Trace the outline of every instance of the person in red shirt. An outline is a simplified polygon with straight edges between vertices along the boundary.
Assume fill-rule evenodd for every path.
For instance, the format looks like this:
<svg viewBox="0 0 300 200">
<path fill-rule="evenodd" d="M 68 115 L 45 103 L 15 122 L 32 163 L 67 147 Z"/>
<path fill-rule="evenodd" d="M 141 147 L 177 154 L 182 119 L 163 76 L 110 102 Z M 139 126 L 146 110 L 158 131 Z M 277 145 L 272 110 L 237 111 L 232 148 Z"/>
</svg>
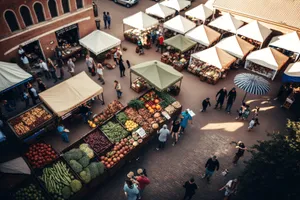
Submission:
<svg viewBox="0 0 300 200">
<path fill-rule="evenodd" d="M 156 52 L 160 51 L 159 50 L 159 47 L 161 49 L 161 53 L 163 53 L 164 38 L 162 34 L 161 34 L 158 39 L 158 44 Z"/>
<path fill-rule="evenodd" d="M 145 175 L 144 170 L 140 168 L 140 169 L 137 170 L 138 177 L 137 175 L 135 178 L 138 183 L 139 195 L 139 199 L 143 198 L 142 197 L 142 194 L 145 188 L 149 183 L 150 185 L 150 181 Z"/>
</svg>

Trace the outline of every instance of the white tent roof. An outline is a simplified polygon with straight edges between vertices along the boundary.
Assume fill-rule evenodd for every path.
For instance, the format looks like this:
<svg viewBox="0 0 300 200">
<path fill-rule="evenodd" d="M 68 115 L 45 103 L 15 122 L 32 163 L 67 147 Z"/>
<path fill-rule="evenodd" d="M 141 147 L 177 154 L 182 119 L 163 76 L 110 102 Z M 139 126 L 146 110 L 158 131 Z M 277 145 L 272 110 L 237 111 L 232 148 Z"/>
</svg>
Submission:
<svg viewBox="0 0 300 200">
<path fill-rule="evenodd" d="M 243 59 L 249 52 L 255 48 L 255 46 L 251 44 L 246 41 L 235 35 L 222 39 L 216 46 L 222 49 L 228 53 L 238 58 Z"/>
<path fill-rule="evenodd" d="M 221 35 L 220 33 L 212 29 L 205 25 L 201 25 L 193 29 L 184 35 L 186 36 L 186 37 L 199 43 L 207 47 L 211 45 L 211 44 L 217 40 L 218 40 Z"/>
<path fill-rule="evenodd" d="M 184 34 L 195 27 L 196 25 L 195 23 L 179 15 L 175 17 L 165 22 L 164 21 L 163 27 L 166 28 L 170 30 L 172 30 L 181 34 Z"/>
<path fill-rule="evenodd" d="M 214 10 L 214 9 L 213 5 L 215 0 L 208 0 L 204 5 L 212 10 Z"/>
<path fill-rule="evenodd" d="M 274 70 L 278 70 L 286 63 L 289 58 L 280 52 L 272 48 L 268 47 L 253 52 L 248 55 L 246 59 L 252 62 L 257 64 Z"/>
<path fill-rule="evenodd" d="M 91 33 L 83 38 L 79 40 L 79 42 L 82 46 L 86 48 L 90 51 L 96 55 L 111 49 L 121 44 L 121 40 L 109 34 L 99 30 L 96 30 Z"/>
<path fill-rule="evenodd" d="M 144 30 L 151 27 L 159 24 L 159 21 L 156 19 L 142 12 L 139 12 L 135 14 L 123 19 L 123 24 L 125 24 L 140 30 Z"/>
<path fill-rule="evenodd" d="M 215 27 L 219 29 L 221 29 L 227 31 L 227 32 L 236 33 L 237 29 L 241 27 L 244 23 L 241 21 L 232 16 L 232 15 L 228 13 L 224 14 L 224 15 L 217 18 L 211 22 L 210 21 L 209 26 Z"/>
<path fill-rule="evenodd" d="M 264 41 L 272 32 L 270 29 L 264 26 L 259 22 L 255 20 L 255 21 L 252 22 L 242 27 L 237 30 L 237 34 L 241 35 L 246 37 L 260 42 L 264 42 Z"/>
<path fill-rule="evenodd" d="M 224 68 L 228 68 L 234 61 L 235 63 L 236 58 L 227 53 L 221 49 L 214 46 L 205 50 L 192 54 L 191 56 L 204 62 L 214 66 L 220 69 Z"/>
<path fill-rule="evenodd" d="M 277 47 L 294 52 L 299 53 L 300 53 L 300 33 L 297 33 L 295 30 L 294 32 L 286 34 L 281 36 L 273 37 L 270 43 L 268 44 Z"/>
<path fill-rule="evenodd" d="M 160 3 L 161 4 L 170 8 L 174 9 L 178 11 L 180 11 L 185 8 L 191 5 L 191 2 L 190 1 L 182 0 L 166 0 Z"/>
<path fill-rule="evenodd" d="M 289 76 L 296 77 L 300 77 L 300 61 L 297 61 L 299 62 L 289 64 L 289 65 L 285 71 L 284 73 Z"/>
<path fill-rule="evenodd" d="M 185 11 L 185 15 L 204 21 L 208 18 L 213 14 L 213 10 L 212 10 L 204 5 L 202 4 L 201 4 L 196 7 L 186 12 Z"/>
<path fill-rule="evenodd" d="M 5 90 L 9 89 L 9 88 L 28 80 L 32 78 L 32 75 L 28 73 L 21 68 L 16 64 L 13 63 L 3 62 L 0 61 L 0 93 Z"/>
<path fill-rule="evenodd" d="M 175 14 L 175 10 L 172 9 L 161 4 L 158 3 L 146 9 L 146 13 L 152 15 L 159 17 L 164 19 L 165 18 L 171 15 Z"/>
</svg>

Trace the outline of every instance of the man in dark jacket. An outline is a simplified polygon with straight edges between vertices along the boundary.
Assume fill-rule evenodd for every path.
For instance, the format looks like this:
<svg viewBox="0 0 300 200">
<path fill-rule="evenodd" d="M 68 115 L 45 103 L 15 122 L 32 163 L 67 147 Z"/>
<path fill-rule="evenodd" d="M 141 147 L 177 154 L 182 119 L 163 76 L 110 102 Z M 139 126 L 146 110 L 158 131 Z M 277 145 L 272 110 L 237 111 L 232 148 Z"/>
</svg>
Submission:
<svg viewBox="0 0 300 200">
<path fill-rule="evenodd" d="M 227 96 L 227 92 L 226 87 L 222 88 L 216 95 L 216 99 L 217 103 L 215 107 L 215 109 L 217 109 L 219 104 L 220 104 L 220 108 L 221 110 L 225 99 Z"/>
<path fill-rule="evenodd" d="M 236 98 L 237 92 L 236 94 L 236 90 L 235 88 L 231 88 L 233 89 L 228 93 L 227 98 L 227 99 L 226 111 L 229 115 L 231 111 L 231 108 Z"/>
<path fill-rule="evenodd" d="M 201 112 L 205 112 L 207 107 L 210 106 L 211 106 L 209 99 L 210 101 L 210 98 L 207 98 L 203 100 L 202 104 L 202 108 Z"/>
<path fill-rule="evenodd" d="M 214 157 L 208 159 L 205 165 L 206 170 L 204 176 L 203 174 L 202 178 L 207 178 L 208 183 L 210 180 L 210 178 L 213 174 L 216 169 L 218 172 L 219 168 L 219 163 L 216 156 L 212 156 Z"/>
<path fill-rule="evenodd" d="M 185 195 L 183 199 L 184 200 L 191 200 L 193 195 L 195 194 L 195 190 L 199 188 L 198 187 L 195 182 L 194 178 L 191 178 L 188 182 L 187 180 L 183 186 L 184 187 L 186 191 L 185 190 Z"/>
</svg>

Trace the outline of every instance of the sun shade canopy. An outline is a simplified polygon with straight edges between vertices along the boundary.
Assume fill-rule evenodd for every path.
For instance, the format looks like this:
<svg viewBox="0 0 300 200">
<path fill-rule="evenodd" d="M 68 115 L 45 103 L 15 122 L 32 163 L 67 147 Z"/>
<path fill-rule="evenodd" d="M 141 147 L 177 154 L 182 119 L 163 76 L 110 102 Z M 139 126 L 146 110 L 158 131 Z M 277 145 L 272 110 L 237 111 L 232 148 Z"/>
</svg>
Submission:
<svg viewBox="0 0 300 200">
<path fill-rule="evenodd" d="M 269 45 L 270 46 L 278 47 L 289 51 L 295 52 L 300 54 L 300 33 L 297 33 L 295 30 L 294 32 L 272 38 L 272 39 Z"/>
<path fill-rule="evenodd" d="M 255 21 L 252 22 L 242 27 L 237 30 L 237 34 L 241 35 L 254 40 L 261 42 L 261 43 L 265 41 L 265 40 L 272 32 L 270 29 L 264 26 L 259 22 L 255 20 Z"/>
<path fill-rule="evenodd" d="M 235 85 L 246 92 L 246 93 L 250 93 L 256 95 L 263 95 L 269 92 L 270 90 L 270 85 L 268 81 L 261 77 L 253 74 L 247 73 L 242 73 L 235 76 L 234 81 Z M 244 96 L 243 103 L 245 98 Z"/>
<path fill-rule="evenodd" d="M 174 69 L 170 66 L 159 61 L 155 60 L 152 61 L 149 61 L 136 65 L 131 68 L 131 72 L 143 78 L 148 81 L 149 84 L 154 86 L 157 89 L 161 91 L 166 89 L 182 79 L 184 75 Z"/>
<path fill-rule="evenodd" d="M 175 10 L 172 9 L 165 6 L 161 4 L 158 3 L 146 9 L 146 13 L 157 17 L 163 18 L 163 19 L 171 15 L 175 14 Z"/>
<path fill-rule="evenodd" d="M 16 64 L 12 63 L 2 62 L 0 60 L 0 93 L 2 93 L 9 90 L 10 89 L 15 87 L 26 82 L 27 82 L 32 79 L 32 75 L 28 73 L 21 68 Z"/>
<path fill-rule="evenodd" d="M 90 99 L 95 96 L 99 95 L 103 92 L 103 88 L 91 79 L 85 72 L 82 72 L 77 75 L 57 85 L 52 87 L 41 93 L 39 95 L 42 101 L 55 113 L 60 117 L 66 114 Z"/>
<path fill-rule="evenodd" d="M 168 39 L 164 41 L 164 43 L 177 49 L 181 51 L 182 52 L 184 52 L 190 49 L 196 45 L 197 43 L 189 39 L 182 35 L 178 34 L 179 35 L 173 36 L 174 37 Z"/>
<path fill-rule="evenodd" d="M 99 30 L 96 30 L 91 33 L 78 41 L 84 47 L 96 55 L 111 49 L 114 47 L 118 46 L 121 44 L 121 40 L 109 34 Z"/>
<path fill-rule="evenodd" d="M 182 34 L 184 34 L 195 27 L 196 27 L 196 24 L 193 22 L 179 15 L 175 17 L 165 22 L 164 21 L 163 27 L 176 32 Z"/>
<path fill-rule="evenodd" d="M 236 58 L 227 53 L 221 49 L 215 46 L 199 52 L 191 55 L 193 57 L 211 65 L 220 69 L 225 68 L 229 68 L 232 63 L 236 61 Z"/>
<path fill-rule="evenodd" d="M 144 30 L 151 27 L 159 24 L 159 21 L 156 19 L 142 12 L 139 12 L 133 15 L 123 19 L 123 24 L 125 24 L 137 29 L 142 30 Z"/>
<path fill-rule="evenodd" d="M 200 4 L 200 5 L 186 12 L 185 11 L 185 15 L 191 17 L 204 21 L 208 18 L 213 14 L 213 11 L 209 8 L 202 4 Z"/>
<path fill-rule="evenodd" d="M 231 14 L 227 13 L 217 18 L 213 21 L 209 23 L 209 27 L 210 26 L 227 31 L 227 32 L 236 33 L 238 28 L 240 28 L 244 23 L 241 21 L 232 16 Z"/>
<path fill-rule="evenodd" d="M 287 68 L 284 73 L 283 78 L 283 82 L 298 82 L 299 84 L 300 80 L 300 61 L 299 61 L 295 63 L 291 63 Z"/>
<path fill-rule="evenodd" d="M 187 7 L 191 5 L 191 2 L 190 1 L 182 0 L 166 0 L 160 3 L 161 4 L 170 8 L 174 9 L 178 11 L 180 11 Z"/>
<path fill-rule="evenodd" d="M 186 36 L 186 37 L 203 45 L 207 47 L 211 45 L 214 42 L 220 38 L 221 34 L 205 25 L 201 25 L 193 29 L 184 35 Z"/>
<path fill-rule="evenodd" d="M 248 55 L 246 59 L 247 60 L 270 69 L 277 70 L 275 71 L 279 70 L 288 60 L 290 58 L 286 56 L 280 52 L 272 48 L 268 47 L 267 48 L 261 49 L 253 52 Z"/>
<path fill-rule="evenodd" d="M 223 50 L 237 58 L 242 59 L 251 51 L 256 47 L 246 41 L 235 35 L 230 37 L 225 38 L 219 42 L 216 46 L 219 48 L 223 49 Z"/>
</svg>

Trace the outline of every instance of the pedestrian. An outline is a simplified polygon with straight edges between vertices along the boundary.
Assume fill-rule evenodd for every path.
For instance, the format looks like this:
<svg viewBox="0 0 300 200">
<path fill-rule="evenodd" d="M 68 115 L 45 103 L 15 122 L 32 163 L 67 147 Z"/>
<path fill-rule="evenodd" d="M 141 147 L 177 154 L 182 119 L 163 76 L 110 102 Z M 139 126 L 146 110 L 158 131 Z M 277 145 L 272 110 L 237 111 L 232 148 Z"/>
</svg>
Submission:
<svg viewBox="0 0 300 200">
<path fill-rule="evenodd" d="M 158 43 L 156 52 L 160 51 L 158 50 L 161 49 L 161 53 L 163 53 L 164 39 L 163 35 L 161 33 L 158 39 Z"/>
<path fill-rule="evenodd" d="M 120 78 L 121 77 L 125 76 L 125 72 L 126 68 L 125 67 L 122 59 L 120 57 L 119 62 Z"/>
<path fill-rule="evenodd" d="M 192 124 L 192 118 L 188 112 L 187 110 L 182 112 L 180 117 L 181 119 L 180 125 L 181 129 L 180 133 L 183 134 L 189 122 L 190 123 Z"/>
<path fill-rule="evenodd" d="M 67 62 L 68 68 L 68 72 L 71 74 L 72 78 L 75 74 L 75 65 L 72 59 L 73 58 L 69 58 L 69 60 Z"/>
<path fill-rule="evenodd" d="M 124 190 L 125 195 L 127 199 L 128 200 L 137 200 L 137 199 L 139 196 L 139 191 L 137 185 L 135 184 L 130 180 L 126 180 L 125 183 L 123 190 Z"/>
<path fill-rule="evenodd" d="M 46 62 L 44 62 L 41 58 L 39 61 L 39 65 L 41 69 L 42 69 L 47 80 L 51 79 L 51 77 L 48 66 L 47 66 Z"/>
<path fill-rule="evenodd" d="M 18 52 L 18 53 L 20 57 L 25 56 L 25 52 L 22 45 L 19 45 Z"/>
<path fill-rule="evenodd" d="M 114 82 L 114 85 L 115 83 L 114 87 L 117 93 L 118 100 L 119 99 L 120 99 L 122 95 L 121 86 L 121 85 L 116 79 Z"/>
<path fill-rule="evenodd" d="M 86 104 L 88 103 L 85 103 L 81 105 L 79 109 L 79 111 L 81 115 L 83 118 L 84 123 L 87 123 L 89 119 L 89 117 L 90 117 L 92 113 L 91 111 L 91 107 Z"/>
<path fill-rule="evenodd" d="M 104 68 L 103 68 L 102 64 L 98 63 L 97 66 L 97 71 L 96 69 L 99 78 L 98 77 L 98 81 L 99 79 L 102 84 L 103 86 L 105 83 L 105 82 L 103 78 L 103 72 Z"/>
<path fill-rule="evenodd" d="M 64 142 L 69 143 L 69 138 L 68 136 L 69 130 L 67 129 L 60 123 L 57 128 L 57 130 L 61 136 L 61 137 L 63 141 Z"/>
<path fill-rule="evenodd" d="M 29 95 L 27 91 L 26 92 L 26 88 L 23 92 L 23 96 L 22 97 L 25 102 L 25 108 L 28 108 L 29 106 Z"/>
<path fill-rule="evenodd" d="M 212 156 L 212 158 L 209 158 L 206 163 L 205 166 L 206 170 L 204 176 L 203 174 L 202 179 L 206 178 L 207 180 L 207 182 L 209 182 L 212 175 L 213 175 L 214 171 L 218 171 L 219 169 L 219 163 L 216 156 L 214 156 L 216 155 Z"/>
<path fill-rule="evenodd" d="M 56 64 L 55 66 L 53 62 L 49 57 L 47 60 L 47 64 L 49 69 L 49 73 L 50 72 L 53 79 L 54 79 L 54 83 L 56 83 L 58 80 L 58 78 L 56 74 Z"/>
<path fill-rule="evenodd" d="M 173 144 L 173 146 L 177 144 L 178 140 L 178 138 L 180 130 L 181 129 L 179 120 L 174 120 L 171 128 L 171 136 L 173 140 L 172 146 Z"/>
<path fill-rule="evenodd" d="M 236 89 L 234 88 L 232 88 L 232 91 L 231 89 L 227 96 L 227 102 L 226 109 L 225 109 L 228 114 L 232 113 L 231 112 L 231 109 L 234 102 L 236 98 L 237 92 L 236 94 Z"/>
<path fill-rule="evenodd" d="M 242 141 L 239 141 L 236 146 L 235 148 L 239 149 L 238 150 L 235 155 L 233 159 L 233 164 L 236 165 L 238 161 L 244 154 L 245 150 L 247 150 L 247 149 Z"/>
<path fill-rule="evenodd" d="M 26 70 L 24 71 L 30 72 L 30 70 L 31 70 L 29 61 L 26 55 L 24 54 L 22 54 L 20 60 L 21 58 L 21 60 L 23 64 L 23 68 Z"/>
<path fill-rule="evenodd" d="M 253 111 L 254 114 L 253 115 L 254 118 L 258 118 L 258 114 L 260 109 L 260 107 L 256 106 L 254 110 Z"/>
<path fill-rule="evenodd" d="M 129 70 L 131 66 L 131 65 L 129 60 L 126 60 L 126 61 L 128 68 Z"/>
<path fill-rule="evenodd" d="M 225 189 L 224 199 L 222 200 L 229 200 L 230 197 L 237 192 L 237 188 L 238 184 L 239 184 L 238 179 L 235 179 L 228 181 L 226 185 L 219 189 L 219 191 L 221 191 Z"/>
<path fill-rule="evenodd" d="M 202 110 L 199 112 L 205 112 L 208 106 L 211 107 L 210 98 L 207 98 L 203 100 L 202 105 Z"/>
<path fill-rule="evenodd" d="M 251 112 L 250 107 L 250 106 L 246 104 L 245 107 L 245 109 L 243 113 L 242 114 L 242 118 L 243 120 L 247 120 L 247 119 Z"/>
<path fill-rule="evenodd" d="M 164 125 L 163 126 L 158 132 L 159 136 L 158 138 L 159 142 L 158 148 L 157 146 L 156 150 L 163 149 L 165 146 L 165 144 L 167 140 L 167 138 L 170 133 L 171 132 L 167 129 L 167 125 L 166 124 Z"/>
<path fill-rule="evenodd" d="M 249 131 L 253 129 L 256 125 L 260 125 L 259 124 L 258 118 L 254 118 L 254 116 L 249 123 L 248 130 Z"/>
<path fill-rule="evenodd" d="M 114 54 L 113 58 L 116 64 L 116 66 L 118 66 L 118 62 L 119 56 L 118 57 L 118 52 L 117 50 Z"/>
<path fill-rule="evenodd" d="M 223 88 L 220 90 L 219 91 L 216 95 L 216 99 L 217 103 L 215 107 L 216 110 L 218 107 L 218 105 L 220 105 L 220 109 L 218 110 L 221 110 L 225 99 L 227 96 L 227 91 L 225 86 L 224 88 Z"/>
<path fill-rule="evenodd" d="M 198 187 L 196 183 L 195 182 L 194 178 L 190 178 L 190 180 L 185 182 L 186 183 L 182 186 L 185 188 L 185 194 L 183 200 L 191 200 L 192 198 L 195 194 L 195 190 L 199 188 Z"/>
<path fill-rule="evenodd" d="M 122 59 L 122 56 L 123 54 L 119 46 L 117 49 L 117 51 L 118 59 Z"/>
<path fill-rule="evenodd" d="M 42 92 L 46 90 L 47 89 L 45 84 L 43 83 L 41 79 L 37 79 L 38 84 L 39 92 Z"/>
<path fill-rule="evenodd" d="M 36 90 L 32 85 L 33 84 L 28 83 L 27 87 L 29 95 L 31 98 L 34 105 L 38 104 L 36 102 L 36 100 L 40 99 L 39 98 L 38 94 Z"/>
<path fill-rule="evenodd" d="M 138 39 L 137 44 L 137 45 L 139 49 L 139 55 L 140 55 L 144 54 L 143 45 L 142 41 L 140 40 L 142 39 Z"/>
<path fill-rule="evenodd" d="M 238 113 L 238 117 L 237 115 L 236 120 L 240 119 L 241 117 L 242 119 L 242 116 L 246 108 L 246 104 L 243 102 L 241 106 L 237 111 Z"/>
<path fill-rule="evenodd" d="M 107 28 L 107 17 L 106 12 L 103 12 L 103 16 L 104 26 L 106 30 Z"/>
<path fill-rule="evenodd" d="M 111 17 L 109 13 L 109 12 L 106 13 L 107 19 L 107 25 L 108 29 L 110 29 L 111 21 Z"/>
<path fill-rule="evenodd" d="M 61 59 L 57 59 L 57 65 L 59 69 L 60 73 L 60 75 L 59 79 L 62 80 L 64 79 L 64 68 L 63 70 L 64 61 Z"/>
<path fill-rule="evenodd" d="M 140 200 L 142 197 L 143 192 L 146 186 L 150 184 L 150 181 L 148 177 L 146 175 L 145 177 L 144 170 L 140 168 L 140 169 L 137 170 L 138 177 L 137 175 L 135 178 L 135 179 L 138 183 L 139 197 Z"/>
<path fill-rule="evenodd" d="M 55 53 L 56 59 L 62 59 L 62 51 L 60 47 L 58 46 L 56 46 L 55 49 Z"/>
<path fill-rule="evenodd" d="M 94 59 L 88 55 L 86 55 L 86 60 L 85 61 L 88 68 L 88 71 L 92 74 L 93 73 L 93 69 L 95 65 Z"/>
<path fill-rule="evenodd" d="M 151 30 L 150 36 L 151 35 L 152 44 L 155 44 L 157 40 L 157 35 L 155 30 Z"/>
</svg>

